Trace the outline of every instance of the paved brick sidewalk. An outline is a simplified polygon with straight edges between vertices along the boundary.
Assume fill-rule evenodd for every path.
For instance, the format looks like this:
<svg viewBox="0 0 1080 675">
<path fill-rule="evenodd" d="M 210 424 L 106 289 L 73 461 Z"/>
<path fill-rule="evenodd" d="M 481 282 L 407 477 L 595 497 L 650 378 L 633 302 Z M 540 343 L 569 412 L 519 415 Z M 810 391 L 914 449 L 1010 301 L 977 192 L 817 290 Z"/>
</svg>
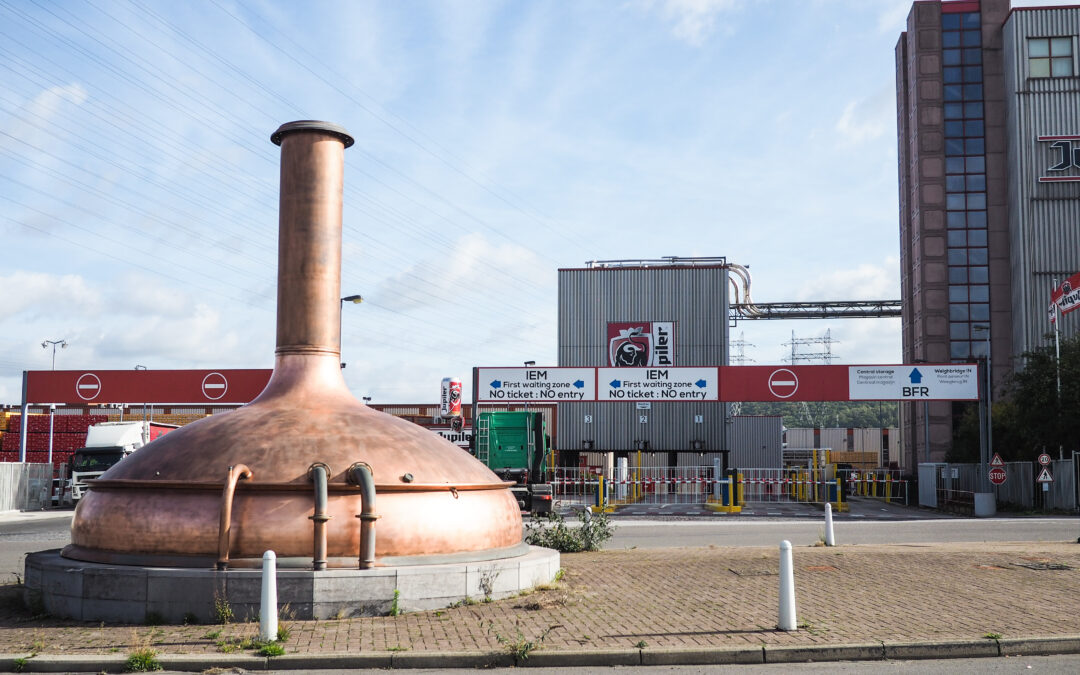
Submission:
<svg viewBox="0 0 1080 675">
<path fill-rule="evenodd" d="M 650 648 L 838 645 L 879 641 L 925 641 L 985 638 L 989 633 L 1014 638 L 1080 634 L 1080 545 L 1072 543 L 987 543 L 975 544 L 814 547 L 794 549 L 799 631 L 790 633 L 776 631 L 778 587 L 778 549 L 717 547 L 612 551 L 563 555 L 564 578 L 556 587 L 498 601 L 388 617 L 318 621 L 286 621 L 292 632 L 285 646 L 288 653 L 305 654 L 387 651 L 503 651 L 508 641 L 544 639 L 541 651 Z M 163 654 L 216 654 L 228 649 L 219 642 L 257 636 L 257 623 L 236 623 L 223 626 L 117 626 L 31 618 L 13 606 L 9 586 L 0 602 L 0 654 L 124 654 L 147 643 Z M 1072 569 L 1041 569 L 1062 565 Z"/>
</svg>

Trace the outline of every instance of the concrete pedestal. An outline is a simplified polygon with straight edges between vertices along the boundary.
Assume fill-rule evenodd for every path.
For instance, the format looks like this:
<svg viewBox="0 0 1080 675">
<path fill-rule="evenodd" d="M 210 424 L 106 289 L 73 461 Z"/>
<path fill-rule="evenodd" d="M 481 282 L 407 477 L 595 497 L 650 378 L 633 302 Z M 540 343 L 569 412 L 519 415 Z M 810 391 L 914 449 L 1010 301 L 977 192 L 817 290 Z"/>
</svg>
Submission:
<svg viewBox="0 0 1080 675">
<path fill-rule="evenodd" d="M 228 606 L 238 622 L 258 615 L 261 589 L 261 569 L 232 569 L 226 570 L 127 566 L 82 562 L 61 557 L 58 549 L 28 554 L 25 567 L 27 602 L 40 606 L 51 616 L 80 620 L 143 624 L 150 620 L 177 623 L 193 619 L 201 623 L 217 622 L 216 606 Z M 499 599 L 554 580 L 561 565 L 558 551 L 522 545 L 522 555 L 482 561 L 360 569 L 301 570 L 280 568 L 277 573 L 279 607 L 288 605 L 292 618 L 303 620 L 386 615 L 395 601 L 400 611 L 435 610 L 467 599 Z"/>
</svg>

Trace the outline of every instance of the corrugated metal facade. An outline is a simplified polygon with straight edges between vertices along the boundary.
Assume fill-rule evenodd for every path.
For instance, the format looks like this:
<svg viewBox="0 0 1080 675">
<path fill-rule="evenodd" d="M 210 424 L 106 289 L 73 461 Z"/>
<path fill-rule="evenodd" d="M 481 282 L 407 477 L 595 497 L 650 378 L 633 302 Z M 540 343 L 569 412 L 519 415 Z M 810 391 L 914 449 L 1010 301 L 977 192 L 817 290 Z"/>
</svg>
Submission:
<svg viewBox="0 0 1080 675">
<path fill-rule="evenodd" d="M 1050 330 L 1047 313 L 1054 277 L 1059 282 L 1080 270 L 1080 182 L 1039 183 L 1040 176 L 1080 176 L 1080 167 L 1058 172 L 1046 171 L 1061 159 L 1060 150 L 1051 148 L 1051 141 L 1038 141 L 1039 136 L 1080 136 L 1080 77 L 1076 76 L 1080 29 L 1080 7 L 1014 10 L 1010 15 L 1003 30 L 1004 73 L 1007 105 L 1009 224 L 1012 277 L 1013 349 L 1018 353 L 1046 343 L 1042 336 Z M 1029 78 L 1028 44 L 1029 38 L 1069 37 L 1072 41 L 1073 77 Z M 1063 318 L 1062 329 L 1065 334 L 1075 335 L 1080 327 L 1080 312 Z M 1080 140 L 1073 140 L 1072 149 L 1080 149 Z"/>
<path fill-rule="evenodd" d="M 729 466 L 743 468 L 779 468 L 782 464 L 782 418 L 775 416 L 762 417 L 744 416 L 730 417 L 729 446 L 731 450 Z M 713 466 L 714 461 L 722 458 L 722 453 L 709 451 L 691 452 L 676 452 L 675 466 Z M 641 467 L 672 467 L 670 452 L 640 452 Z M 610 453 L 592 452 L 582 452 L 579 461 L 588 466 L 605 467 L 605 457 L 610 457 Z M 638 453 L 632 451 L 629 455 L 637 462 Z"/>
<path fill-rule="evenodd" d="M 737 416 L 731 418 L 732 423 L 729 427 L 730 466 L 741 468 L 778 468 L 782 466 L 782 416 Z"/>
<path fill-rule="evenodd" d="M 559 303 L 558 366 L 608 367 L 608 322 L 674 322 L 674 366 L 714 366 L 727 364 L 728 326 L 728 269 L 722 264 L 691 266 L 662 264 L 655 266 L 600 267 L 559 270 Z M 724 449 L 725 403 L 651 403 L 651 409 L 638 410 L 634 403 L 559 403 L 557 445 L 561 451 L 585 450 L 589 440 L 593 450 L 618 451 L 684 452 L 694 449 L 693 442 L 701 442 L 703 452 Z"/>
</svg>

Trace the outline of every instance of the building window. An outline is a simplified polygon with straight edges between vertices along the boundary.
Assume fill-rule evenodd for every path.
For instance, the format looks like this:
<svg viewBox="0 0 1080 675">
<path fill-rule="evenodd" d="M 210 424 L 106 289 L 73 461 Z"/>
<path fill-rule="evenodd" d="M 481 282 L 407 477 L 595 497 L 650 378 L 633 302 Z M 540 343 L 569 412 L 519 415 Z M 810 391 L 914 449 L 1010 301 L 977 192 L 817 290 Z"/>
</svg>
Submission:
<svg viewBox="0 0 1080 675">
<path fill-rule="evenodd" d="M 1070 77 L 1074 74 L 1073 51 L 1073 37 L 1054 37 L 1052 38 L 1028 38 L 1029 77 L 1037 78 L 1058 77 Z"/>
<path fill-rule="evenodd" d="M 972 338 L 973 324 L 977 317 L 989 319 L 986 215 L 987 199 L 985 127 L 981 32 L 981 20 L 978 12 L 942 13 L 942 35 L 945 160 L 945 179 L 947 230 L 947 251 L 950 357 L 963 362 L 971 358 L 974 350 Z"/>
</svg>

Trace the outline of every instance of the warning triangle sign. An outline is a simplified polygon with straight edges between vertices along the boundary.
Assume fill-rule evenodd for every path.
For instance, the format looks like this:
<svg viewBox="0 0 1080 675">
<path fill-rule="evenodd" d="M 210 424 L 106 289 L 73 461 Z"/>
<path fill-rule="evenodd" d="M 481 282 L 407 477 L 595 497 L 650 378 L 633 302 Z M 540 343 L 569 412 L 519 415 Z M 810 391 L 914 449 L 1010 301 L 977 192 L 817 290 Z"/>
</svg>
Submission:
<svg viewBox="0 0 1080 675">
<path fill-rule="evenodd" d="M 995 453 L 990 463 L 990 467 L 1004 467 L 1005 464 L 1001 457 L 998 453 Z"/>
<path fill-rule="evenodd" d="M 1043 467 L 1041 471 L 1036 480 L 1037 482 L 1042 483 L 1048 483 L 1053 482 L 1053 478 L 1050 472 L 1047 467 Z"/>
</svg>

